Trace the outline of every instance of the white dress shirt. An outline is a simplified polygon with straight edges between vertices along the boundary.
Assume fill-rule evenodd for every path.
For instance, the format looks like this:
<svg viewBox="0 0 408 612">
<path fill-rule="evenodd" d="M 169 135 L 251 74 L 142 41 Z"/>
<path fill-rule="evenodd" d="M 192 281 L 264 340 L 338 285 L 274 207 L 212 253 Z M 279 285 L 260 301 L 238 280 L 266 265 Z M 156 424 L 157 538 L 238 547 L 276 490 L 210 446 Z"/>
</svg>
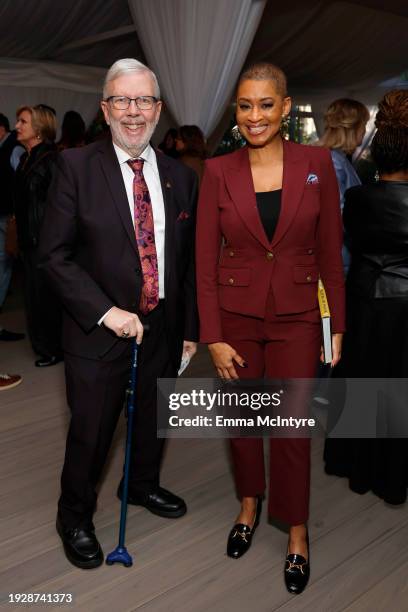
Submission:
<svg viewBox="0 0 408 612">
<path fill-rule="evenodd" d="M 165 263 L 164 259 L 165 237 L 165 214 L 164 203 L 159 173 L 157 163 L 156 154 L 149 143 L 138 158 L 144 160 L 143 169 L 143 175 L 149 191 L 152 207 L 154 226 L 155 243 L 158 262 L 159 290 L 159 299 L 164 298 L 164 269 Z M 132 220 L 134 225 L 134 205 L 133 188 L 134 172 L 128 164 L 130 158 L 128 153 L 127 153 L 113 142 L 113 145 L 121 170 L 126 190 Z M 109 311 L 98 321 L 99 326 Z"/>
</svg>

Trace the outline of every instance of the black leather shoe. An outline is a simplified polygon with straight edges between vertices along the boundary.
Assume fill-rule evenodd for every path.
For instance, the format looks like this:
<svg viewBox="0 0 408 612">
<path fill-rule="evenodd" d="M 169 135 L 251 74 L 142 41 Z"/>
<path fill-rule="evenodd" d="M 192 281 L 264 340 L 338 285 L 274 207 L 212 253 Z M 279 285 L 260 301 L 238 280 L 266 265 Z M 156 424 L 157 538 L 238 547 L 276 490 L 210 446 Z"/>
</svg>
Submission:
<svg viewBox="0 0 408 612">
<path fill-rule="evenodd" d="M 94 532 L 93 528 L 72 528 L 64 527 L 57 517 L 56 527 L 57 531 L 61 538 L 63 544 L 66 557 L 73 565 L 82 569 L 90 569 L 98 567 L 103 563 L 104 557 L 103 552 Z"/>
<path fill-rule="evenodd" d="M 0 330 L 0 341 L 9 341 L 9 342 L 21 340 L 25 338 L 25 334 L 16 332 L 12 332 L 5 329 Z"/>
<path fill-rule="evenodd" d="M 57 364 L 63 360 L 63 356 L 42 356 L 42 357 L 35 361 L 35 366 L 38 367 L 47 367 L 52 366 Z"/>
<path fill-rule="evenodd" d="M 179 497 L 167 490 L 161 487 L 159 487 L 149 492 L 143 492 L 129 491 L 128 498 L 128 504 L 135 505 L 139 505 L 144 507 L 154 514 L 167 518 L 177 518 L 182 516 L 186 513 L 187 509 L 186 505 L 183 499 Z M 120 500 L 122 500 L 122 481 L 118 488 L 117 495 Z"/>
<path fill-rule="evenodd" d="M 310 563 L 309 540 L 308 533 L 307 536 L 308 561 L 302 555 L 296 554 L 288 554 L 285 561 L 284 575 L 286 587 L 289 593 L 296 594 L 300 594 L 305 588 L 308 582 L 310 574 Z"/>
<path fill-rule="evenodd" d="M 234 559 L 238 559 L 246 553 L 250 547 L 254 533 L 259 523 L 262 505 L 262 500 L 258 497 L 257 502 L 255 520 L 252 527 L 241 523 L 235 524 L 229 534 L 227 544 L 227 555 Z"/>
</svg>

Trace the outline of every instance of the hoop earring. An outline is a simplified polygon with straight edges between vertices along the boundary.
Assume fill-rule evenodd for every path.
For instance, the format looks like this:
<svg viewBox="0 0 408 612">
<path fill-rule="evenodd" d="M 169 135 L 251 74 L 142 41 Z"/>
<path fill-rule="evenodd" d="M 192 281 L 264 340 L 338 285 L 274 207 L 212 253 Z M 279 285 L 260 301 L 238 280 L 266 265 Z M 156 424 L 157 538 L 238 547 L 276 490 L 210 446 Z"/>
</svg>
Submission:
<svg viewBox="0 0 408 612">
<path fill-rule="evenodd" d="M 236 125 L 231 129 L 231 133 L 235 141 L 240 141 L 243 137 L 239 129 L 238 125 Z"/>
</svg>

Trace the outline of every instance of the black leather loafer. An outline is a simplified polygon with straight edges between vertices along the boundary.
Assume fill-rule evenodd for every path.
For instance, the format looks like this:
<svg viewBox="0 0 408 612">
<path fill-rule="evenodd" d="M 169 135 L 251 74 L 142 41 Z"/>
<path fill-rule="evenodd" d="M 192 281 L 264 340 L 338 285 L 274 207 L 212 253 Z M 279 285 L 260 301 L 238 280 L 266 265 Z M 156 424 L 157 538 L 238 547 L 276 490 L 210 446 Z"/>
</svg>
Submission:
<svg viewBox="0 0 408 612">
<path fill-rule="evenodd" d="M 47 367 L 55 365 L 62 361 L 63 357 L 61 356 L 43 356 L 41 357 L 35 361 L 35 366 L 38 367 Z"/>
<path fill-rule="evenodd" d="M 288 554 L 285 561 L 284 576 L 286 588 L 290 594 L 300 594 L 305 588 L 308 582 L 310 574 L 310 562 L 309 541 L 308 534 L 307 537 L 308 561 L 302 555 L 296 554 Z"/>
<path fill-rule="evenodd" d="M 149 492 L 145 492 L 129 491 L 128 498 L 128 504 L 135 505 L 139 505 L 144 507 L 152 513 L 165 518 L 178 518 L 182 516 L 186 513 L 187 509 L 186 505 L 183 499 L 179 497 L 167 490 L 161 487 L 159 487 Z M 120 483 L 117 493 L 118 498 L 122 501 L 122 483 Z"/>
<path fill-rule="evenodd" d="M 68 528 L 63 526 L 57 517 L 56 527 L 63 544 L 66 557 L 73 565 L 82 569 L 90 569 L 98 567 L 103 563 L 104 557 L 101 547 L 96 537 L 93 529 L 89 528 Z"/>
<path fill-rule="evenodd" d="M 227 555 L 234 559 L 238 559 L 246 553 L 250 547 L 254 533 L 259 523 L 262 505 L 262 500 L 258 498 L 257 503 L 255 519 L 253 526 L 251 527 L 245 524 L 239 523 L 234 525 L 229 534 L 227 544 Z"/>
</svg>

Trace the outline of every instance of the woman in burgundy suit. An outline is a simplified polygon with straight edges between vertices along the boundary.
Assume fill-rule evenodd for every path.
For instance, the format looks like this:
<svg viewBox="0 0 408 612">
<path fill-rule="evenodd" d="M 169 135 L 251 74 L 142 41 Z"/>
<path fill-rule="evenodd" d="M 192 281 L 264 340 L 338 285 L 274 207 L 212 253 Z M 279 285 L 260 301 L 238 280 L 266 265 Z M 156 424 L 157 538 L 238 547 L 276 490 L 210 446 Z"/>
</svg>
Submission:
<svg viewBox="0 0 408 612">
<path fill-rule="evenodd" d="M 321 348 L 321 332 L 317 296 L 318 275 L 323 279 L 332 315 L 333 347 L 333 366 L 339 361 L 344 327 L 344 281 L 341 255 L 342 233 L 338 188 L 329 150 L 286 142 L 280 135 L 281 120 L 290 113 L 291 101 L 286 92 L 286 77 L 280 69 L 268 63 L 260 63 L 245 70 L 239 80 L 237 92 L 237 125 L 248 146 L 230 154 L 207 161 L 200 194 L 197 228 L 197 256 L 198 294 L 202 343 L 207 343 L 218 375 L 225 380 L 240 378 L 314 378 Z M 303 438 L 272 438 L 270 446 L 270 482 L 269 515 L 290 525 L 284 576 L 287 588 L 291 593 L 300 593 L 307 584 L 309 573 L 307 528 L 310 472 L 310 440 Z M 241 507 L 236 523 L 229 534 L 227 552 L 230 557 L 238 558 L 248 550 L 259 516 L 265 481 L 262 439 L 242 438 L 231 440 L 235 479 Z"/>
</svg>

